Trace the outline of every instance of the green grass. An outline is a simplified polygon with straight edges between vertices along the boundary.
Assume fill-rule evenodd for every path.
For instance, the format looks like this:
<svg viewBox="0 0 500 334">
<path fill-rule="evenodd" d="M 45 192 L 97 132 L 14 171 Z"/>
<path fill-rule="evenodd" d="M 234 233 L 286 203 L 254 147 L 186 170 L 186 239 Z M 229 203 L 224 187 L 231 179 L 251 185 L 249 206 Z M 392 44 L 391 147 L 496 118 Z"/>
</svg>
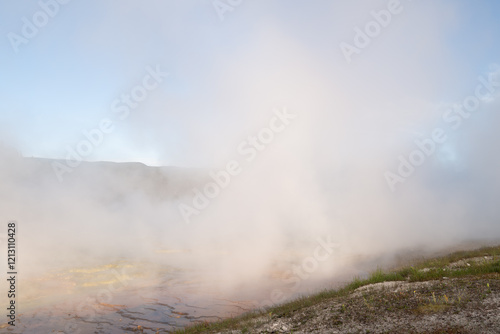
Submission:
<svg viewBox="0 0 500 334">
<path fill-rule="evenodd" d="M 446 256 L 421 261 L 411 266 L 403 267 L 393 271 L 384 272 L 381 268 L 374 271 L 367 279 L 362 279 L 358 277 L 354 278 L 352 282 L 340 289 L 322 291 L 314 295 L 306 297 L 301 297 L 295 300 L 276 306 L 270 308 L 264 311 L 256 311 L 247 313 L 237 317 L 211 323 L 203 323 L 192 326 L 173 332 L 179 334 L 188 334 L 214 332 L 224 330 L 239 329 L 245 331 L 252 321 L 254 321 L 260 316 L 266 315 L 274 317 L 281 317 L 288 316 L 299 310 L 312 306 L 329 299 L 345 296 L 360 287 L 376 283 L 391 281 L 407 281 L 411 282 L 435 280 L 445 277 L 450 278 L 454 278 L 470 276 L 479 276 L 492 273 L 500 273 L 500 260 L 488 262 L 472 263 L 469 267 L 459 268 L 452 271 L 448 269 L 442 270 L 448 265 L 459 260 L 488 255 L 491 256 L 500 256 L 500 246 L 495 246 L 469 251 L 459 251 Z M 444 306 L 434 305 L 429 305 L 427 309 L 422 309 L 422 312 L 432 311 L 435 308 L 441 308 Z M 420 270 L 424 268 L 433 268 L 426 272 Z"/>
</svg>

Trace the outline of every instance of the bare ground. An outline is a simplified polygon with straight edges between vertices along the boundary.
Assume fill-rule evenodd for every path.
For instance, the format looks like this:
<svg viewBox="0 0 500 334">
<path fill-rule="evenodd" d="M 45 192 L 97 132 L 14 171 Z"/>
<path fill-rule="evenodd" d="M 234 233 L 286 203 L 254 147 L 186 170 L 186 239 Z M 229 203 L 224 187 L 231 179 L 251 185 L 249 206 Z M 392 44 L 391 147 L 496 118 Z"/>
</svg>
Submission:
<svg viewBox="0 0 500 334">
<path fill-rule="evenodd" d="M 285 316 L 278 316 L 271 314 L 263 315 L 243 325 L 241 329 L 224 331 L 219 333 L 380 333 L 500 333 L 500 274 L 496 274 L 420 282 L 384 282 L 358 288 L 349 295 L 326 300 L 313 306 L 298 310 Z"/>
</svg>

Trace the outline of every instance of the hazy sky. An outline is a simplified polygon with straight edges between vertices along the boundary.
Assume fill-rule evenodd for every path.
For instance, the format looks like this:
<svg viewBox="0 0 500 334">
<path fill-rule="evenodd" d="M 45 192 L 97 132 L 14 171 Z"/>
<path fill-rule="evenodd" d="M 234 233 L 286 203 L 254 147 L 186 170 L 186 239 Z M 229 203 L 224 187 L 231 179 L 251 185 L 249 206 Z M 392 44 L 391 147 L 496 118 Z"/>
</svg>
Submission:
<svg viewBox="0 0 500 334">
<path fill-rule="evenodd" d="M 2 1 L 0 5 L 0 27 L 2 38 L 0 44 L 0 128 L 4 141 L 13 145 L 26 156 L 65 158 L 67 145 L 74 146 L 83 138 L 82 131 L 97 128 L 102 118 L 111 118 L 116 126 L 86 160 L 139 161 L 155 165 L 197 165 L 207 163 L 214 155 L 223 160 L 249 133 L 265 124 L 266 114 L 274 107 L 286 106 L 311 116 L 311 121 L 324 126 L 332 125 L 329 131 L 349 131 L 352 148 L 367 135 L 388 136 L 392 133 L 409 134 L 429 129 L 427 115 L 438 120 L 440 116 L 429 111 L 433 106 L 461 101 L 477 84 L 477 76 L 486 74 L 500 58 L 500 4 L 496 1 L 400 1 L 401 10 L 368 46 L 353 56 L 349 65 L 339 47 L 342 42 L 353 44 L 355 25 L 362 28 L 373 19 L 369 12 L 387 9 L 389 1 L 289 1 L 243 0 L 220 16 L 212 1 L 85 1 L 73 0 L 52 9 L 52 16 L 36 15 L 48 1 Z M 159 67 L 170 75 L 140 103 L 125 120 L 120 120 L 112 109 L 112 102 L 142 82 L 148 66 Z M 21 42 L 12 42 L 12 33 L 23 38 L 24 17 L 33 24 L 35 15 L 42 25 L 35 34 Z M 383 140 L 409 142 L 408 138 L 399 136 Z M 329 154 L 337 154 L 332 146 Z"/>
</svg>

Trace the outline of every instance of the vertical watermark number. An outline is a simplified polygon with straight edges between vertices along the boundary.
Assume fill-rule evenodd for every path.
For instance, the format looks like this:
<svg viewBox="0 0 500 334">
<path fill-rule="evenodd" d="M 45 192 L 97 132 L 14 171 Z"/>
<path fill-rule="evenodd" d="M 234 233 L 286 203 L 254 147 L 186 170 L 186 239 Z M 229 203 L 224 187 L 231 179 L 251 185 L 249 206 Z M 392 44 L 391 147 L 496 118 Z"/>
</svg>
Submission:
<svg viewBox="0 0 500 334">
<path fill-rule="evenodd" d="M 7 225 L 7 275 L 8 289 L 7 293 L 8 301 L 7 313 L 6 315 L 9 320 L 8 324 L 15 327 L 16 315 L 16 291 L 17 269 L 16 261 L 17 253 L 17 247 L 16 230 L 18 225 L 16 221 L 9 221 Z"/>
</svg>

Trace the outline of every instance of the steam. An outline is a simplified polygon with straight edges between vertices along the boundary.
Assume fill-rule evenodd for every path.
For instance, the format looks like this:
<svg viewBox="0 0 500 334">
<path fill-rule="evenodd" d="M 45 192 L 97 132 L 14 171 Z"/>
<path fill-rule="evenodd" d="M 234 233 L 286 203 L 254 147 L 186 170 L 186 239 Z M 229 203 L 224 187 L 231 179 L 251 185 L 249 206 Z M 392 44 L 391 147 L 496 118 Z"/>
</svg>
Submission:
<svg viewBox="0 0 500 334">
<path fill-rule="evenodd" d="M 440 39 L 461 16 L 441 17 L 453 4 L 405 3 L 405 9 L 378 38 L 348 65 L 337 45 L 352 38 L 354 21 L 363 23 L 371 10 L 386 7 L 386 2 L 334 5 L 304 5 L 304 13 L 291 6 L 244 2 L 221 23 L 215 13 L 196 22 L 201 7 L 213 11 L 203 2 L 194 5 L 153 2 L 146 8 L 125 0 L 119 9 L 102 7 L 103 18 L 94 27 L 86 26 L 77 37 L 79 48 L 92 57 L 99 57 L 99 47 L 107 47 L 116 29 L 131 37 L 114 43 L 123 53 L 122 66 L 133 65 L 138 71 L 125 73 L 123 87 L 108 87 L 109 102 L 134 85 L 146 64 L 160 63 L 172 76 L 106 138 L 91 156 L 59 182 L 52 168 L 53 159 L 65 159 L 65 143 L 79 140 L 81 131 L 60 137 L 60 146 L 42 151 L 41 158 L 20 157 L 18 153 L 36 142 L 27 140 L 22 128 L 9 139 L 13 151 L 2 149 L 0 220 L 19 221 L 19 247 L 24 275 L 33 277 L 58 268 L 99 264 L 123 258 L 174 264 L 197 271 L 212 283 L 230 291 L 248 283 L 267 285 L 276 267 L 294 278 L 292 268 L 312 256 L 319 239 L 329 237 L 337 246 L 334 254 L 320 264 L 307 278 L 331 280 L 366 270 L 358 259 L 379 256 L 390 259 L 403 250 L 439 250 L 466 241 L 492 242 L 499 239 L 498 211 L 500 158 L 494 151 L 498 138 L 499 78 L 498 59 L 492 59 L 478 72 L 462 70 Z M 436 144 L 434 152 L 392 191 L 385 177 L 386 171 L 397 172 L 400 154 L 407 157 L 416 147 L 414 141 L 430 138 L 435 127 L 443 128 L 448 139 L 444 144 Z M 229 162 L 236 160 L 242 171 L 231 177 L 229 183 L 186 223 L 178 207 L 183 204 L 193 207 L 193 199 L 212 179 L 209 172 L 225 171 Z M 490 78 L 495 89 L 455 131 L 443 117 L 445 111 L 474 93 L 479 77 Z M 268 127 L 275 110 L 285 108 L 296 117 L 249 161 L 238 150 L 239 145 Z M 153 33 L 170 47 L 167 53 L 148 50 L 142 37 Z M 180 250 L 188 254 L 180 260 L 160 250 Z M 351 21 L 339 13 L 355 13 Z M 110 161 L 132 161 L 120 164 L 93 161 Z M 111 111 L 103 107 L 102 118 Z M 189 18 L 190 25 L 178 17 Z"/>
</svg>

